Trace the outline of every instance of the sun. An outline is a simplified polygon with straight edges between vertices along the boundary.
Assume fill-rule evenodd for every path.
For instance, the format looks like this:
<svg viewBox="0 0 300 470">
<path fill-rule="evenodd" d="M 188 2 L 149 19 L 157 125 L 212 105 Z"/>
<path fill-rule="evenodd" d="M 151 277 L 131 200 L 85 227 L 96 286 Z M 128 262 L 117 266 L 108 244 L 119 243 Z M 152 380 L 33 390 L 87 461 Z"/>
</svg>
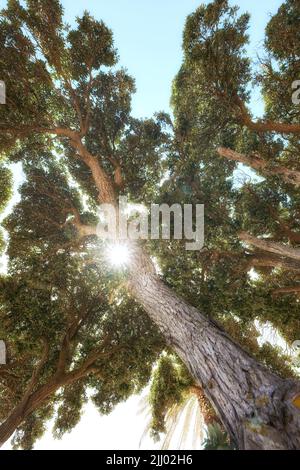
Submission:
<svg viewBox="0 0 300 470">
<path fill-rule="evenodd" d="M 110 244 L 107 248 L 106 252 L 107 258 L 110 264 L 115 267 L 121 267 L 127 265 L 129 261 L 130 257 L 129 251 L 128 247 L 124 244 L 118 243 L 113 243 L 115 244 Z"/>
</svg>

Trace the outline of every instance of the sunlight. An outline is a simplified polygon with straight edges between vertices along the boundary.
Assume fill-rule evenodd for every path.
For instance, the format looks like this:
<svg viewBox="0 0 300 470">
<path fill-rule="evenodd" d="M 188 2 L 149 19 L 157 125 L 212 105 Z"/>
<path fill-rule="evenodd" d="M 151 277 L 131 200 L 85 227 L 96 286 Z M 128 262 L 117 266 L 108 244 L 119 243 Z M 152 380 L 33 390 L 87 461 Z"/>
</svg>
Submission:
<svg viewBox="0 0 300 470">
<path fill-rule="evenodd" d="M 121 267 L 127 264 L 129 260 L 130 256 L 128 247 L 124 244 L 116 243 L 109 245 L 106 251 L 108 260 L 111 265 L 117 267 Z"/>
</svg>

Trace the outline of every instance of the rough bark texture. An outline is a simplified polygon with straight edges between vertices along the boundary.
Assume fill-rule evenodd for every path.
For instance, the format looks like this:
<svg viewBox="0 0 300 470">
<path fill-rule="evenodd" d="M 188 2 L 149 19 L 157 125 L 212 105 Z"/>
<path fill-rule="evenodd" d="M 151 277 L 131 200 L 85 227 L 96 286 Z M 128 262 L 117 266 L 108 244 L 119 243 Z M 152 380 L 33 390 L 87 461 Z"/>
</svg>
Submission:
<svg viewBox="0 0 300 470">
<path fill-rule="evenodd" d="M 133 294 L 160 329 L 168 341 L 186 365 L 199 386 L 201 386 L 220 417 L 231 438 L 239 449 L 300 449 L 300 411 L 293 402 L 300 393 L 299 381 L 283 380 L 255 361 L 224 332 L 217 323 L 201 314 L 198 310 L 188 304 L 165 285 L 156 274 L 154 268 L 148 258 L 141 251 L 133 257 L 131 269 L 131 279 L 130 283 Z"/>
</svg>

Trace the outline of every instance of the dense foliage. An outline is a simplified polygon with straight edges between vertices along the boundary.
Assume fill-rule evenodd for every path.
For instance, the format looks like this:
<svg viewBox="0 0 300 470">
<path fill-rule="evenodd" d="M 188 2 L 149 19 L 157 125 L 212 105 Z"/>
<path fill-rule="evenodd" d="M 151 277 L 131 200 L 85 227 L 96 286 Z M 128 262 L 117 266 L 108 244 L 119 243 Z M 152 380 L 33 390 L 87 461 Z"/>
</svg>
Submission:
<svg viewBox="0 0 300 470">
<path fill-rule="evenodd" d="M 166 413 L 174 403 L 180 403 L 188 393 L 195 393 L 193 381 L 177 358 L 160 354 L 167 346 L 155 327 L 126 289 L 126 273 L 114 271 L 107 263 L 102 243 L 94 236 L 99 198 L 97 183 L 104 171 L 117 194 L 126 195 L 131 202 L 201 203 L 205 205 L 205 247 L 199 252 L 185 252 L 183 242 L 177 240 L 148 242 L 146 247 L 157 260 L 166 283 L 193 305 L 217 321 L 246 349 L 271 369 L 284 376 L 294 376 L 287 357 L 270 344 L 260 346 L 254 321 L 269 322 L 276 327 L 290 345 L 300 337 L 299 296 L 300 289 L 299 162 L 300 107 L 292 103 L 292 82 L 299 79 L 300 61 L 299 41 L 300 9 L 298 0 L 286 0 L 267 25 L 263 56 L 258 67 L 251 64 L 247 53 L 249 16 L 228 5 L 227 0 L 216 0 L 206 6 L 201 6 L 187 18 L 183 39 L 184 61 L 173 83 L 172 96 L 173 118 L 162 112 L 151 118 L 143 120 L 131 117 L 131 96 L 135 89 L 134 81 L 126 71 L 116 69 L 117 57 L 111 30 L 85 12 L 73 29 L 63 23 L 63 8 L 57 0 L 9 0 L 1 13 L 0 34 L 0 77 L 6 82 L 7 105 L 0 107 L 0 211 L 4 208 L 11 194 L 8 163 L 21 161 L 26 180 L 20 189 L 21 198 L 3 224 L 9 235 L 7 251 L 9 258 L 8 272 L 1 277 L 0 335 L 8 345 L 8 364 L 0 368 L 0 421 L 4 422 L 21 403 L 22 413 L 14 439 L 15 446 L 31 448 L 44 431 L 47 420 L 55 415 L 55 436 L 60 437 L 78 423 L 82 407 L 90 395 L 101 413 L 109 413 L 115 405 L 149 383 L 154 363 L 150 401 L 153 413 L 152 430 L 155 436 L 164 431 Z M 260 87 L 264 104 L 263 115 L 255 121 L 250 111 L 251 90 Z M 226 448 L 227 438 L 215 423 L 210 442 L 218 435 Z M 242 163 L 252 170 L 242 179 Z M 107 184 L 102 190 L 110 197 Z M 207 413 L 207 424 L 214 413 Z"/>
</svg>

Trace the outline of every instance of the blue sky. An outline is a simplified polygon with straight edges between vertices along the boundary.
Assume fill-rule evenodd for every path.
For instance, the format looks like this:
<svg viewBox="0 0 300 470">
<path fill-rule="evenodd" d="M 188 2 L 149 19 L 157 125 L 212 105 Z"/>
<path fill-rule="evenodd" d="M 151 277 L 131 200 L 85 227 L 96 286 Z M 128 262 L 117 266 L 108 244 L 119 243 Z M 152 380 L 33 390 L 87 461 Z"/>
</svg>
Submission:
<svg viewBox="0 0 300 470">
<path fill-rule="evenodd" d="M 116 45 L 120 58 L 120 65 L 127 68 L 129 72 L 136 80 L 137 92 L 133 99 L 133 113 L 138 117 L 148 117 L 161 110 L 168 111 L 170 97 L 171 83 L 180 66 L 182 59 L 182 52 L 181 48 L 183 28 L 187 15 L 194 11 L 201 3 L 208 3 L 196 0 L 63 0 L 66 20 L 72 25 L 76 16 L 80 16 L 85 9 L 98 19 L 102 19 L 113 31 Z M 252 16 L 250 31 L 251 41 L 249 52 L 254 59 L 262 44 L 264 28 L 270 13 L 276 11 L 282 2 L 281 0 L 240 0 L 231 2 L 240 6 L 242 11 L 249 11 Z M 255 100 L 252 106 L 256 106 Z"/>
<path fill-rule="evenodd" d="M 133 100 L 133 114 L 138 117 L 148 117 L 161 110 L 168 111 L 172 81 L 181 64 L 182 58 L 181 46 L 183 29 L 186 17 L 190 13 L 202 2 L 195 0 L 63 0 L 66 20 L 72 25 L 76 15 L 81 15 L 85 8 L 96 18 L 104 20 L 114 33 L 115 43 L 120 55 L 120 65 L 127 68 L 129 72 L 136 80 L 137 92 Z M 138 414 L 141 397 L 132 397 L 128 402 L 118 405 L 117 409 L 109 416 L 101 417 L 92 405 L 88 405 L 84 413 L 80 424 L 60 441 L 54 441 L 49 432 L 41 439 L 36 447 L 40 449 L 89 449 L 138 449 L 140 438 L 145 426 L 145 418 Z M 271 13 L 275 12 L 282 3 L 281 0 L 240 0 L 230 3 L 239 5 L 243 11 L 249 11 L 252 15 L 250 31 L 251 42 L 248 53 L 255 59 L 262 44 L 265 25 Z M 19 166 L 15 166 L 15 186 L 14 197 L 6 213 L 11 209 L 12 205 L 17 199 L 17 187 L 23 177 Z M 257 114 L 261 109 L 260 97 L 256 94 L 252 102 L 252 110 Z M 147 448 L 154 448 L 154 443 L 149 439 L 143 446 Z M 0 0 L 0 7 L 4 6 L 5 2 Z M 9 443 L 4 447 L 9 449 Z"/>
</svg>

